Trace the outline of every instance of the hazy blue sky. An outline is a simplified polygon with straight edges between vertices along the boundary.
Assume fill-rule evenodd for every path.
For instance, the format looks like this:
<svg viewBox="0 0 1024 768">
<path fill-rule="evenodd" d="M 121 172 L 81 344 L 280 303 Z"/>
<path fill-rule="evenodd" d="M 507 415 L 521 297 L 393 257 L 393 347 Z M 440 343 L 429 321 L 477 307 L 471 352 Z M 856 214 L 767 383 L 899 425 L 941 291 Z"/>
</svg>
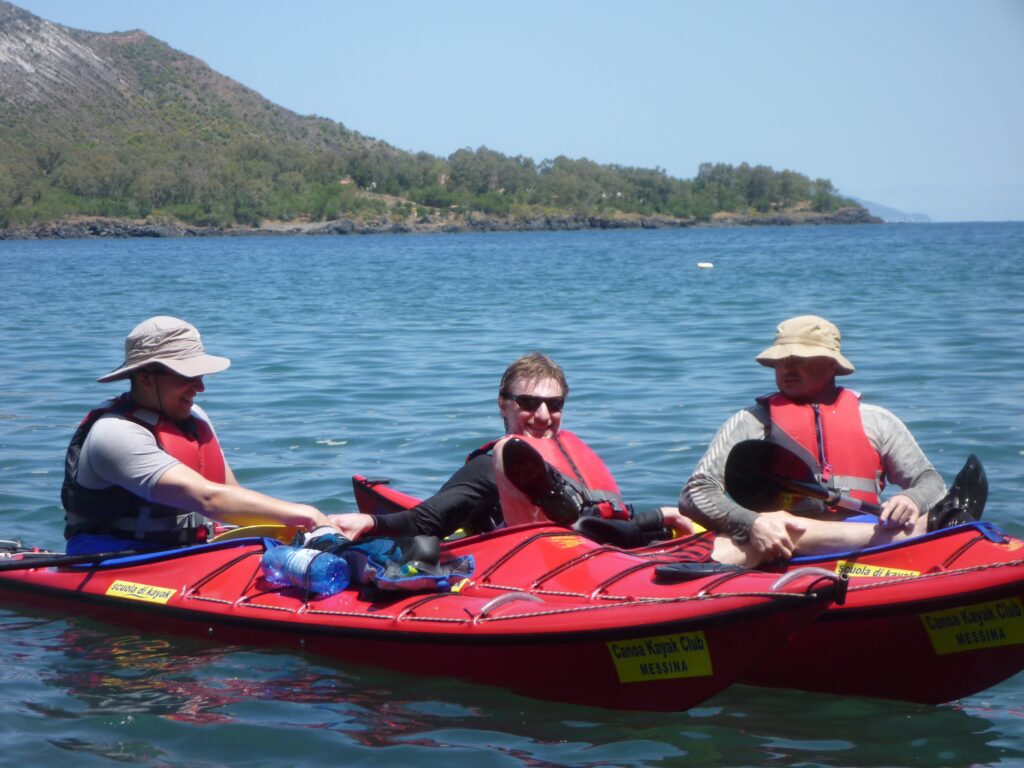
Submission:
<svg viewBox="0 0 1024 768">
<path fill-rule="evenodd" d="M 674 177 L 693 178 L 701 161 L 762 164 L 829 179 L 844 193 L 941 220 L 1024 220 L 1024 0 L 865 0 L 849 1 L 521 0 L 500 3 L 483 0 L 386 1 L 300 0 L 15 0 L 16 4 L 53 22 L 92 31 L 144 30 L 297 113 L 321 115 L 405 149 L 447 156 L 458 148 L 486 146 L 503 153 L 542 160 L 562 154 L 606 163 L 663 168 Z"/>
</svg>

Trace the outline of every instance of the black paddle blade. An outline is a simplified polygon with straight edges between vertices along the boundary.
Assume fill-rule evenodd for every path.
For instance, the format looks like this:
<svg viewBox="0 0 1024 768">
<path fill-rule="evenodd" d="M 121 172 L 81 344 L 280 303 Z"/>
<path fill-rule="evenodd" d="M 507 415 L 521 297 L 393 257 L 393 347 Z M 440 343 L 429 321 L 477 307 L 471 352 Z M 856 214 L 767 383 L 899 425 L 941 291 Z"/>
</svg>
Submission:
<svg viewBox="0 0 1024 768">
<path fill-rule="evenodd" d="M 928 524 L 929 531 L 977 521 L 981 519 L 988 496 L 988 481 L 984 468 L 976 455 L 971 454 L 963 467 L 957 475 L 947 495 L 929 511 Z"/>
<path fill-rule="evenodd" d="M 762 440 L 746 440 L 733 447 L 727 459 L 724 478 L 726 491 L 741 506 L 754 511 L 790 510 L 803 498 L 829 500 L 830 494 L 817 480 L 811 468 L 795 454 L 782 446 Z"/>
<path fill-rule="evenodd" d="M 968 513 L 976 520 L 981 520 L 987 499 L 989 486 L 986 473 L 979 458 L 972 453 L 966 461 L 964 466 L 955 478 L 951 491 L 957 499 L 958 505 Z"/>
</svg>

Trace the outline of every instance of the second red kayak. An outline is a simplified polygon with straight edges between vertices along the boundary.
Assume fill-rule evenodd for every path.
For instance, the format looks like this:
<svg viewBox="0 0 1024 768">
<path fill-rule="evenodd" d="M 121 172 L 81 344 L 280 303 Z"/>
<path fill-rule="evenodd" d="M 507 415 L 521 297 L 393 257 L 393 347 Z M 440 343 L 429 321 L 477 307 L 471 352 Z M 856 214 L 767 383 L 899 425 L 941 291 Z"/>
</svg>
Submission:
<svg viewBox="0 0 1024 768">
<path fill-rule="evenodd" d="M 1024 542 L 985 522 L 951 527 L 885 547 L 795 560 L 788 569 L 815 567 L 850 580 L 845 602 L 831 606 L 783 647 L 739 677 L 745 683 L 844 695 L 859 695 L 934 704 L 958 699 L 988 688 L 1024 670 Z M 411 507 L 418 500 L 385 484 L 354 477 L 355 496 L 362 512 L 378 513 Z M 685 537 L 633 551 L 635 555 L 663 560 L 687 545 Z"/>
</svg>

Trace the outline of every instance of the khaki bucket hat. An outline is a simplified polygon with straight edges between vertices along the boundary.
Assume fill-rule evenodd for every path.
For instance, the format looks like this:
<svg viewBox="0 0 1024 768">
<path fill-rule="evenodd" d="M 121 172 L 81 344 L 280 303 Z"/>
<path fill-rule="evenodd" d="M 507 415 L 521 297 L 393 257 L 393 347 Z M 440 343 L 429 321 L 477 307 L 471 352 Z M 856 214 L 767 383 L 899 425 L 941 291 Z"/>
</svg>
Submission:
<svg viewBox="0 0 1024 768">
<path fill-rule="evenodd" d="M 838 328 L 826 319 L 812 315 L 803 315 L 786 320 L 778 325 L 773 344 L 756 357 L 757 362 L 768 367 L 775 367 L 777 361 L 789 357 L 827 357 L 835 360 L 838 364 L 836 375 L 847 375 L 856 371 L 853 365 L 840 351 L 841 336 Z"/>
<path fill-rule="evenodd" d="M 215 373 L 227 369 L 231 363 L 228 358 L 206 354 L 198 329 L 184 320 L 168 316 L 156 316 L 143 321 L 132 330 L 125 340 L 125 360 L 119 368 L 97 379 L 98 382 L 109 382 L 128 378 L 133 372 L 151 364 L 159 364 L 182 376 L 190 378 Z"/>
</svg>

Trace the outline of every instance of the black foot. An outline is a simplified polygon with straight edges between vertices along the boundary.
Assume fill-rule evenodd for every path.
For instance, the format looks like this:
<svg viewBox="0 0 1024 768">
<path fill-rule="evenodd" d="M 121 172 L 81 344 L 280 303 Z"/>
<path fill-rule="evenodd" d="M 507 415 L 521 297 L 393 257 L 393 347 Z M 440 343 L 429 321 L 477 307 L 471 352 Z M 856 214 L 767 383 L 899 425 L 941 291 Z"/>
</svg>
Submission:
<svg viewBox="0 0 1024 768">
<path fill-rule="evenodd" d="M 546 463 L 538 452 L 523 440 L 511 438 L 504 445 L 502 458 L 505 476 L 535 504 L 543 510 L 549 519 L 559 525 L 571 525 L 579 518 L 585 503 L 582 491 L 574 482 Z"/>
</svg>

